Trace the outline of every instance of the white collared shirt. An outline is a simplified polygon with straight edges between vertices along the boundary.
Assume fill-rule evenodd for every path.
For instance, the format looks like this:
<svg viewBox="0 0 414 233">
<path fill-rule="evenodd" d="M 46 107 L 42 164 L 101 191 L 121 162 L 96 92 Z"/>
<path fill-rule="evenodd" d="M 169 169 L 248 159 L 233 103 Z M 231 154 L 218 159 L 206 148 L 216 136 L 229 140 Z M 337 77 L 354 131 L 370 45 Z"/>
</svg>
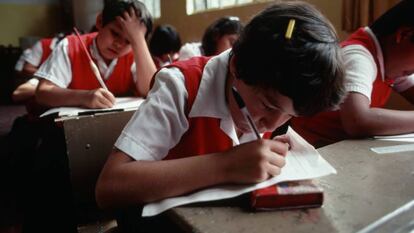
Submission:
<svg viewBox="0 0 414 233">
<path fill-rule="evenodd" d="M 68 41 L 65 37 L 55 48 L 52 53 L 46 61 L 41 66 L 35 74 L 36 77 L 47 79 L 62 88 L 68 87 L 72 80 L 72 73 L 71 64 L 68 53 Z M 113 59 L 108 66 L 100 55 L 96 45 L 96 38 L 95 38 L 92 45 L 89 48 L 90 54 L 95 60 L 97 64 L 99 70 L 105 80 L 109 78 L 113 71 L 117 63 L 118 59 Z M 136 74 L 135 62 L 131 66 L 131 71 L 134 81 L 136 81 Z M 86 67 L 89 68 L 89 64 L 85 64 Z"/>
<path fill-rule="evenodd" d="M 176 68 L 162 68 L 156 76 L 154 85 L 145 101 L 131 119 L 122 132 L 115 144 L 116 147 L 136 160 L 146 160 L 150 161 L 161 160 L 168 154 L 168 151 L 178 144 L 183 134 L 188 130 L 189 126 L 187 118 L 185 114 L 185 107 L 188 96 L 184 81 L 184 75 Z M 255 136 L 253 133 L 245 134 L 239 139 L 237 136 L 233 121 L 226 102 L 225 93 L 225 87 L 227 72 L 228 61 L 230 49 L 217 56 L 211 58 L 204 68 L 200 85 L 197 95 L 188 117 L 212 117 L 220 119 L 220 127 L 233 141 L 233 145 L 254 140 Z"/>
<path fill-rule="evenodd" d="M 38 67 L 40 64 L 43 53 L 43 49 L 42 45 L 41 40 L 38 40 L 31 48 L 25 49 L 21 56 L 16 64 L 15 69 L 17 71 L 22 71 L 24 66 L 24 63 L 27 62 L 36 67 Z M 58 39 L 57 38 L 53 38 L 49 47 L 51 51 L 52 50 L 53 50 L 56 45 L 58 41 Z"/>
<path fill-rule="evenodd" d="M 373 84 L 377 76 L 378 69 L 373 56 L 366 48 L 361 45 L 350 45 L 343 48 L 344 59 L 346 70 L 345 87 L 347 92 L 355 92 L 363 94 L 371 101 L 371 97 Z M 395 79 L 394 82 L 393 89 L 398 92 L 402 92 L 413 86 L 414 86 L 414 74 L 409 76 L 403 76 Z M 366 27 L 365 30 L 372 38 L 375 44 L 377 52 L 377 57 L 382 75 L 382 80 L 384 81 L 386 77 L 384 77 L 384 60 L 382 50 L 379 41 L 369 27 Z"/>
</svg>

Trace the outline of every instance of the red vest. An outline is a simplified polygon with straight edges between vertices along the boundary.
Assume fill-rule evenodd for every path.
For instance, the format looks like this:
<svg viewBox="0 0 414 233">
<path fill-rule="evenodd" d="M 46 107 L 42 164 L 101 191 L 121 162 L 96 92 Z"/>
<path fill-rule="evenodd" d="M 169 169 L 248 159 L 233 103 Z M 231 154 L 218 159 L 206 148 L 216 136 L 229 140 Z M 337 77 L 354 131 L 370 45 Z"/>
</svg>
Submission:
<svg viewBox="0 0 414 233">
<path fill-rule="evenodd" d="M 68 53 L 71 64 L 72 72 L 72 80 L 68 87 L 68 88 L 72 89 L 93 90 L 101 87 L 92 70 L 89 64 L 89 61 L 86 53 L 83 49 L 79 39 L 74 35 L 67 36 L 68 42 Z M 117 64 L 109 78 L 104 81 L 109 90 L 116 96 L 126 95 L 131 93 L 135 93 L 135 84 L 131 72 L 131 66 L 135 60 L 132 52 L 124 56 L 118 58 Z M 88 49 L 89 49 L 98 33 L 91 33 L 89 34 L 81 35 L 82 40 Z"/>
<path fill-rule="evenodd" d="M 169 151 L 165 159 L 175 159 L 193 156 L 227 151 L 233 147 L 233 140 L 223 132 L 220 127 L 220 119 L 208 117 L 194 117 L 192 118 L 188 118 L 189 124 L 189 129 L 185 132 L 180 141 L 176 146 Z M 176 62 L 168 67 L 176 67 L 183 73 L 185 80 L 185 84 L 188 94 L 186 113 L 187 117 L 191 110 L 198 91 L 201 80 L 204 67 L 210 58 L 208 57 L 194 57 L 188 60 Z"/>
<path fill-rule="evenodd" d="M 52 49 L 50 48 L 53 38 L 45 38 L 40 40 L 42 49 L 42 55 L 39 66 L 44 63 L 51 53 L 52 51 Z"/>
<path fill-rule="evenodd" d="M 330 112 L 323 112 L 311 117 L 301 117 L 292 119 L 291 122 L 292 127 L 303 137 L 310 143 L 315 146 L 320 146 L 332 143 L 349 138 L 352 138 L 344 131 L 342 124 L 339 111 L 332 111 Z M 377 67 L 377 77 L 373 84 L 373 88 L 371 96 L 371 107 L 382 107 L 386 104 L 391 92 L 390 81 L 383 82 L 380 66 L 377 57 L 377 50 L 374 41 L 364 28 L 360 28 L 345 41 L 341 43 L 342 48 L 349 45 L 361 45 L 367 49 L 373 56 Z"/>
</svg>

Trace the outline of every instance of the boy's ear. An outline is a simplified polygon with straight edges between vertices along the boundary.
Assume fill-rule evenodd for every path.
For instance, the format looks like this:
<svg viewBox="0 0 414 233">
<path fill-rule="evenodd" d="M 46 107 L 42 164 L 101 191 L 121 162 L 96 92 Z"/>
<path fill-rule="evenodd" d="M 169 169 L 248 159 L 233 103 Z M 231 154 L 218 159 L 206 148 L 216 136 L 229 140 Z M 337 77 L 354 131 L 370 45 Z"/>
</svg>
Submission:
<svg viewBox="0 0 414 233">
<path fill-rule="evenodd" d="M 398 45 L 401 41 L 406 40 L 411 40 L 411 39 L 414 35 L 414 29 L 413 27 L 403 26 L 399 28 L 396 33 L 396 42 Z"/>
<path fill-rule="evenodd" d="M 96 27 L 98 30 L 99 31 L 102 27 L 103 29 L 103 18 L 102 13 L 100 13 L 97 15 L 96 22 Z"/>
</svg>

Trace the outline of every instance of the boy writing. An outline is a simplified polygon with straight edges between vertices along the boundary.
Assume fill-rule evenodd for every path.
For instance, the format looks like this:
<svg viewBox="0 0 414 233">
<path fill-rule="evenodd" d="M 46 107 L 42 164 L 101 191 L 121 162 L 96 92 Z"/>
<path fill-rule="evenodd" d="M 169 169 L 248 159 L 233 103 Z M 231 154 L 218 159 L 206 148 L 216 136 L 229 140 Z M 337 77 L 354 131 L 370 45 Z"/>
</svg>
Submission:
<svg viewBox="0 0 414 233">
<path fill-rule="evenodd" d="M 86 52 L 82 48 L 80 40 L 75 35 L 65 38 L 54 50 L 51 56 L 34 76 L 41 78 L 36 96 L 39 103 L 48 106 L 80 106 L 88 108 L 105 108 L 112 107 L 115 101 L 115 96 L 126 95 L 132 92 L 140 96 L 146 96 L 148 92 L 150 81 L 156 69 L 150 54 L 145 40 L 152 28 L 152 19 L 144 4 L 136 0 L 121 1 L 116 0 L 106 2 L 103 12 L 97 17 L 96 26 L 99 32 L 82 35 L 82 40 L 98 68 L 103 78 L 108 90 L 101 88 L 90 66 Z"/>
<path fill-rule="evenodd" d="M 414 76 L 410 75 L 414 72 L 414 14 L 414 1 L 408 0 L 403 0 L 375 21 L 371 26 L 359 29 L 346 40 L 342 44 L 346 69 L 345 89 L 348 93 L 344 103 L 340 105 L 340 110 L 332 112 L 325 112 L 309 118 L 302 118 L 292 119 L 292 127 L 312 144 L 316 146 L 320 146 L 349 138 L 354 138 L 378 135 L 388 135 L 414 132 L 414 111 L 405 111 L 393 110 L 384 108 L 392 90 L 397 91 L 410 102 L 414 104 Z"/>
<path fill-rule="evenodd" d="M 309 115 L 332 107 L 340 102 L 342 94 L 342 61 L 336 35 L 331 25 L 315 8 L 304 2 L 283 2 L 268 8 L 256 16 L 246 27 L 232 49 L 212 58 L 198 57 L 175 63 L 171 67 L 160 70 L 156 76 L 154 85 L 147 99 L 129 122 L 116 143 L 116 147 L 109 157 L 97 183 L 96 194 L 98 204 L 105 208 L 140 204 L 186 193 L 209 186 L 226 183 L 248 183 L 259 182 L 279 174 L 285 163 L 284 157 L 289 147 L 282 138 L 275 140 L 257 139 L 239 109 L 232 91 L 234 87 L 245 103 L 260 133 L 272 131 L 294 115 Z M 288 27 L 290 21 L 296 24 Z"/>
</svg>

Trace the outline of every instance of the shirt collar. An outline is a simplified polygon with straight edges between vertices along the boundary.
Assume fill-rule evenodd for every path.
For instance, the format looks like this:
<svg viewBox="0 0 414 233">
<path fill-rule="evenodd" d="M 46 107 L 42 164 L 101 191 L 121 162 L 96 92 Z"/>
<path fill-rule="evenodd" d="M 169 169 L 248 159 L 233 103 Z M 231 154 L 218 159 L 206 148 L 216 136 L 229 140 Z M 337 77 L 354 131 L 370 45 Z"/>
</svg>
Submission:
<svg viewBox="0 0 414 233">
<path fill-rule="evenodd" d="M 382 49 L 379 42 L 377 38 L 370 28 L 369 27 L 365 27 L 364 29 L 371 38 L 373 41 L 375 45 L 377 53 L 377 59 L 379 63 L 381 73 L 381 77 L 382 81 L 385 81 L 385 75 L 384 60 L 383 56 Z"/>
<path fill-rule="evenodd" d="M 98 67 L 99 71 L 103 74 L 104 74 L 104 78 L 105 80 L 108 79 L 110 74 L 112 73 L 113 69 L 117 63 L 117 60 L 119 59 L 116 58 L 112 60 L 109 66 L 108 67 L 104 60 L 101 56 L 97 47 L 96 40 L 96 36 L 93 40 L 93 42 L 89 49 L 91 54 L 92 58 L 96 60 Z"/>
<path fill-rule="evenodd" d="M 243 136 L 239 139 L 236 132 L 233 120 L 226 102 L 226 97 L 225 92 L 228 69 L 229 58 L 231 50 L 230 49 L 210 59 L 204 68 L 198 92 L 188 117 L 208 117 L 220 119 L 220 128 L 225 133 L 233 140 L 233 144 L 236 145 L 256 139 L 254 133 L 243 134 Z"/>
</svg>

